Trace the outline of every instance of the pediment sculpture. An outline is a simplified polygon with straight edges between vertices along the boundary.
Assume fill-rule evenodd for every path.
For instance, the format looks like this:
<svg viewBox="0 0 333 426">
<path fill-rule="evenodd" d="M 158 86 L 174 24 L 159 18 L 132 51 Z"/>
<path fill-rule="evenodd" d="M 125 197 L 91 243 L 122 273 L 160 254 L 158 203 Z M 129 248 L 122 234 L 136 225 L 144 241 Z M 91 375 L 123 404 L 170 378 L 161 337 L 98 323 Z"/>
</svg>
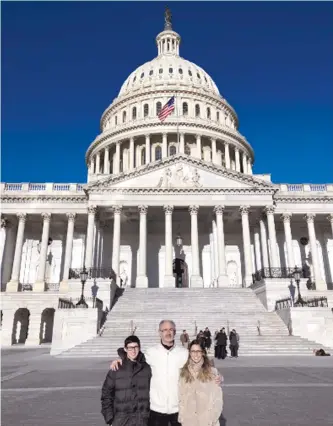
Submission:
<svg viewBox="0 0 333 426">
<path fill-rule="evenodd" d="M 168 167 L 164 170 L 162 175 L 157 185 L 157 188 L 200 188 L 202 187 L 200 174 L 196 168 L 188 166 L 184 166 L 183 164 L 180 164 L 173 168 Z"/>
</svg>

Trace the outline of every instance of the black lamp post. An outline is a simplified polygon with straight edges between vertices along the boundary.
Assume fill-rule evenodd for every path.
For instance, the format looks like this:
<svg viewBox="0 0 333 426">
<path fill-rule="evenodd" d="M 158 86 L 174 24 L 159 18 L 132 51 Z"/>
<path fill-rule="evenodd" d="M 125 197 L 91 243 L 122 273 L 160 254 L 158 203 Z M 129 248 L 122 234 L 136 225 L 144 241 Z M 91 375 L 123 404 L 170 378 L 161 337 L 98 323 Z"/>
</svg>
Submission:
<svg viewBox="0 0 333 426">
<path fill-rule="evenodd" d="M 79 302 L 76 305 L 77 308 L 88 308 L 88 305 L 85 300 L 84 295 L 84 287 L 88 277 L 88 273 L 85 267 L 85 265 L 80 273 L 80 277 L 82 286 L 81 295 Z"/>
<path fill-rule="evenodd" d="M 176 274 L 176 287 L 178 288 L 182 287 L 182 277 L 183 271 L 181 259 L 176 258 L 175 261 L 175 267 L 174 271 Z M 178 235 L 176 237 L 176 245 L 179 249 L 181 253 L 183 242 L 183 240 L 179 232 Z"/>
<path fill-rule="evenodd" d="M 302 306 L 304 305 L 304 301 L 301 296 L 300 289 L 300 288 L 301 271 L 296 265 L 293 274 L 293 276 L 296 282 L 298 292 L 298 296 L 297 300 L 294 305 L 297 306 L 301 305 Z"/>
</svg>

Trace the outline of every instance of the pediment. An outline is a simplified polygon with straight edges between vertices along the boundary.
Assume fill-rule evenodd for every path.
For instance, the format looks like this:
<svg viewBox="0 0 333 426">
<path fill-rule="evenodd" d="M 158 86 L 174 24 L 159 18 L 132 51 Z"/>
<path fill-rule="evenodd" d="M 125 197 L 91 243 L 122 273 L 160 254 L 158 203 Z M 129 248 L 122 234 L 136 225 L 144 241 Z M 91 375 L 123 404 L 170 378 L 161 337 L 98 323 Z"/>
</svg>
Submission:
<svg viewBox="0 0 333 426">
<path fill-rule="evenodd" d="M 212 189 L 259 189 L 273 190 L 273 184 L 255 178 L 250 175 L 246 175 L 233 171 L 183 155 L 179 155 L 174 157 L 150 164 L 134 171 L 129 173 L 125 173 L 92 183 L 87 188 L 89 192 L 108 189 L 134 189 L 151 188 L 164 190 L 185 188 L 194 190 L 211 188 Z"/>
</svg>

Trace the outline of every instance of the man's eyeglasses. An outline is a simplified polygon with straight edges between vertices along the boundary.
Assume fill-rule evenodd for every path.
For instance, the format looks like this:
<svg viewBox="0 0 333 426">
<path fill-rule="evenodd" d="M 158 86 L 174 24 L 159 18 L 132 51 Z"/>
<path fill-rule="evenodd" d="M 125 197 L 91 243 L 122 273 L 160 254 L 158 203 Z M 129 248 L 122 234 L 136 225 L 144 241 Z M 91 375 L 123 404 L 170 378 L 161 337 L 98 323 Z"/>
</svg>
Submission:
<svg viewBox="0 0 333 426">
<path fill-rule="evenodd" d="M 165 329 L 159 330 L 164 333 L 169 332 L 175 332 L 175 329 L 173 328 L 169 329 Z"/>
<path fill-rule="evenodd" d="M 125 348 L 129 351 L 132 351 L 139 350 L 139 346 L 127 346 L 127 348 Z"/>
</svg>

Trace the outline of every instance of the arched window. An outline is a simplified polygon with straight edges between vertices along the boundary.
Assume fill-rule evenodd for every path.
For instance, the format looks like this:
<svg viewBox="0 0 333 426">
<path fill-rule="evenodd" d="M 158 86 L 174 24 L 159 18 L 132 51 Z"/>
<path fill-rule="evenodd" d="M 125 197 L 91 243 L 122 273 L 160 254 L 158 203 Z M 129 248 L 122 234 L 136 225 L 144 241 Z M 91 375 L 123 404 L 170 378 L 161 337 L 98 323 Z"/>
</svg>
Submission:
<svg viewBox="0 0 333 426">
<path fill-rule="evenodd" d="M 175 145 L 171 145 L 169 149 L 169 156 L 177 155 L 176 154 L 177 152 L 176 147 Z"/>
<path fill-rule="evenodd" d="M 207 119 L 211 119 L 211 111 L 209 107 L 207 109 Z"/>
<path fill-rule="evenodd" d="M 217 122 L 221 121 L 220 120 L 220 113 L 221 112 L 217 111 L 216 116 Z"/>
<path fill-rule="evenodd" d="M 140 77 L 142 79 L 144 77 L 144 73 L 143 71 Z"/>
<path fill-rule="evenodd" d="M 156 105 L 156 114 L 157 116 L 160 112 L 162 108 L 162 106 L 161 102 L 157 102 Z"/>
<path fill-rule="evenodd" d="M 169 68 L 169 73 L 172 74 L 173 72 L 173 68 Z"/>
<path fill-rule="evenodd" d="M 195 115 L 196 117 L 200 117 L 200 108 L 199 104 L 196 104 L 195 107 Z"/>
<path fill-rule="evenodd" d="M 152 76 L 153 74 L 153 70 L 150 70 L 149 75 Z"/>
<path fill-rule="evenodd" d="M 182 106 L 183 114 L 183 116 L 187 116 L 188 114 L 188 105 L 185 101 Z"/>
<path fill-rule="evenodd" d="M 144 117 L 148 117 L 149 113 L 149 106 L 148 104 L 144 104 Z"/>
<path fill-rule="evenodd" d="M 115 116 L 115 125 L 117 125 L 118 121 L 117 120 L 117 116 Z"/>
<path fill-rule="evenodd" d="M 159 74 L 162 74 L 163 72 L 163 68 L 160 68 L 159 70 Z"/>
<path fill-rule="evenodd" d="M 135 107 L 133 107 L 132 112 L 132 118 L 134 121 L 137 117 L 137 108 Z"/>
<path fill-rule="evenodd" d="M 146 161 L 146 153 L 145 148 L 144 146 L 141 150 L 141 166 L 145 165 Z"/>
<path fill-rule="evenodd" d="M 123 111 L 123 123 L 127 122 L 126 121 L 126 111 Z"/>
<path fill-rule="evenodd" d="M 185 149 L 186 150 L 184 150 L 186 155 L 190 155 L 191 153 L 191 149 L 189 145 L 187 144 L 186 143 Z"/>
<path fill-rule="evenodd" d="M 189 77 L 190 76 L 192 76 L 192 74 L 191 70 L 188 70 Z"/>
<path fill-rule="evenodd" d="M 155 161 L 161 160 L 162 158 L 162 151 L 160 146 L 156 146 L 155 149 Z"/>
<path fill-rule="evenodd" d="M 183 72 L 182 68 L 179 68 L 178 72 L 179 70 L 179 74 L 183 74 Z"/>
</svg>

